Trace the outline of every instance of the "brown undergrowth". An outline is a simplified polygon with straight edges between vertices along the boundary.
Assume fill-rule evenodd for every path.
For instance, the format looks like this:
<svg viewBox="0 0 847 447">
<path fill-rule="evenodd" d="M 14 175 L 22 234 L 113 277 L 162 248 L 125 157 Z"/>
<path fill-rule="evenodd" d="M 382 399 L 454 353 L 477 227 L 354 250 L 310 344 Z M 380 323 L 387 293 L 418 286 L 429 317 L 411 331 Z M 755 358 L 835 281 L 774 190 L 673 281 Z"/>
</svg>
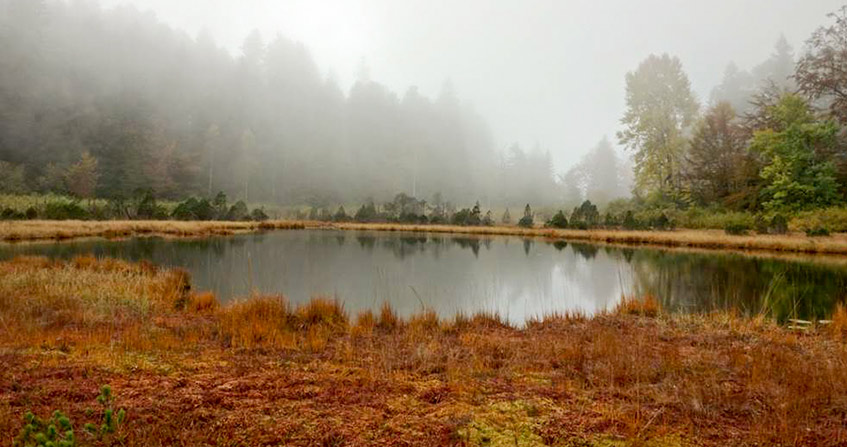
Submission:
<svg viewBox="0 0 847 447">
<path fill-rule="evenodd" d="M 763 318 L 746 319 L 728 313 L 694 316 L 664 314 L 655 299 L 626 300 L 615 310 L 590 317 L 564 314 L 529 321 L 524 328 L 511 327 L 495 315 L 457 316 L 446 320 L 429 311 L 403 319 L 389 306 L 351 318 L 336 300 L 318 299 L 295 307 L 282 297 L 255 297 L 220 307 L 211 294 L 194 292 L 184 271 L 85 256 L 65 263 L 38 258 L 20 258 L 0 264 L 0 443 L 8 445 L 17 434 L 26 410 L 44 416 L 59 408 L 73 421 L 83 421 L 101 385 L 109 384 L 128 416 L 119 434 L 125 445 L 503 445 L 515 446 L 844 445 L 847 441 L 847 349 L 844 308 L 835 312 L 829 329 L 796 334 Z M 81 445 L 99 445 L 97 440 L 79 436 Z"/>
</svg>

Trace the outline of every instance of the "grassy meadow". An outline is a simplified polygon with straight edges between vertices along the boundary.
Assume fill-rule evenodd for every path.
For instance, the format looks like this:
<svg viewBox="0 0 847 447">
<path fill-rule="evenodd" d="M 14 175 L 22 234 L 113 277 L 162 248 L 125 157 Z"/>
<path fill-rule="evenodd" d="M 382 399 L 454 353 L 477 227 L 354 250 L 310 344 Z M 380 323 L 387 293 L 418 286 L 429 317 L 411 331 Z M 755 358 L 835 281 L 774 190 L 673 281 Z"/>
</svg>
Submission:
<svg viewBox="0 0 847 447">
<path fill-rule="evenodd" d="M 187 273 L 144 264 L 81 256 L 66 263 L 39 258 L 20 258 L 0 263 L 0 420 L 2 443 L 9 446 L 23 427 L 27 410 L 43 418 L 60 409 L 74 427 L 77 445 L 459 445 L 530 446 L 843 445 L 847 440 L 847 310 L 835 308 L 831 325 L 796 332 L 764 318 L 744 319 L 730 313 L 690 316 L 664 314 L 654 299 L 626 300 L 617 308 L 590 318 L 578 315 L 550 315 L 515 329 L 493 314 L 440 318 L 430 311 L 401 320 L 391 308 L 351 316 L 335 301 L 319 298 L 300 306 L 291 306 L 283 297 L 257 296 L 221 307 L 213 295 L 193 290 Z M 96 398 L 102 385 L 111 385 L 115 408 L 125 409 L 126 417 L 112 433 L 88 434 L 82 425 L 101 422 Z"/>
</svg>

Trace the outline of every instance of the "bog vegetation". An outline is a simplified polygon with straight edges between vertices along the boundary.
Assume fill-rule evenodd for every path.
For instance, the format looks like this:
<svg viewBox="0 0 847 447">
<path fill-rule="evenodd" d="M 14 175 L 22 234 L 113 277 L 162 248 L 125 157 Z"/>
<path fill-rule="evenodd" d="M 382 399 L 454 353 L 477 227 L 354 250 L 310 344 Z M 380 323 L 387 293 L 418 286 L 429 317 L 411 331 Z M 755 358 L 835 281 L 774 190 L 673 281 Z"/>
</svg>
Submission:
<svg viewBox="0 0 847 447">
<path fill-rule="evenodd" d="M 842 396 L 847 394 L 847 313 L 842 306 L 832 310 L 831 323 L 794 332 L 763 316 L 750 319 L 729 313 L 695 316 L 665 314 L 656 298 L 623 300 L 619 306 L 590 318 L 580 315 L 548 315 L 527 321 L 523 328 L 511 327 L 494 314 L 441 316 L 425 311 L 403 318 L 388 306 L 351 317 L 337 301 L 320 298 L 294 307 L 282 297 L 262 296 L 220 306 L 213 295 L 192 290 L 187 273 L 116 260 L 82 257 L 66 262 L 26 257 L 0 263 L 0 341 L 5 404 L 0 407 L 0 434 L 25 446 L 48 440 L 56 445 L 139 445 L 263 443 L 277 445 L 371 445 L 376 438 L 394 445 L 617 445 L 625 441 L 649 445 L 773 445 L 789 440 L 795 445 L 837 445 L 845 439 Z"/>
</svg>

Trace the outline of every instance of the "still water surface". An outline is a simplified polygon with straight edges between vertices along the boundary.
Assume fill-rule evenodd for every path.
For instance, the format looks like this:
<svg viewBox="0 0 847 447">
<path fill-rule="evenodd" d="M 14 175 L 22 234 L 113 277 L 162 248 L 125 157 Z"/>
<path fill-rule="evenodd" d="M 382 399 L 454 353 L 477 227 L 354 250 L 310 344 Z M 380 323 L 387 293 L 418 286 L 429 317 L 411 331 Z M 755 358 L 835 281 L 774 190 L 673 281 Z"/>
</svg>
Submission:
<svg viewBox="0 0 847 447">
<path fill-rule="evenodd" d="M 292 303 L 307 301 L 311 296 L 337 297 L 351 313 L 380 307 L 387 300 L 404 316 L 431 307 L 442 316 L 492 310 L 518 326 L 529 318 L 554 312 L 577 311 L 589 314 L 615 306 L 623 295 L 654 295 L 668 311 L 701 312 L 732 307 L 749 314 L 768 309 L 782 319 L 792 316 L 807 318 L 827 316 L 847 290 L 847 262 L 763 258 L 723 252 L 686 252 L 641 248 L 626 248 L 509 237 L 485 237 L 413 233 L 346 232 L 323 230 L 291 230 L 194 240 L 150 238 L 136 238 L 119 241 L 91 240 L 45 244 L 0 245 L 0 259 L 25 254 L 67 258 L 86 253 L 132 260 L 149 260 L 160 265 L 185 267 L 191 274 L 194 289 L 214 291 L 223 302 L 248 295 L 250 290 L 270 294 L 285 294 Z"/>
</svg>

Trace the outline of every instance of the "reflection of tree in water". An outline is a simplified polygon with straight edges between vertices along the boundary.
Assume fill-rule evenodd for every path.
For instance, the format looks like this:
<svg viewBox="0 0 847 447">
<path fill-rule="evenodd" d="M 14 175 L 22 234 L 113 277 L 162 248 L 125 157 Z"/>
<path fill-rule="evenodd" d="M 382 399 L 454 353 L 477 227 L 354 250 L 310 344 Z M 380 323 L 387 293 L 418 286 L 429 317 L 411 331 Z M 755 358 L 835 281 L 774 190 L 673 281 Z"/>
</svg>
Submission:
<svg viewBox="0 0 847 447">
<path fill-rule="evenodd" d="M 796 262 L 755 258 L 732 254 L 700 254 L 667 252 L 643 249 L 635 251 L 631 262 L 640 292 L 656 296 L 669 311 L 704 312 L 721 309 L 735 309 L 749 315 L 764 312 L 771 314 L 781 320 L 795 316 L 799 318 L 823 318 L 832 312 L 836 302 L 844 299 L 844 291 L 847 284 L 847 273 L 843 267 L 803 262 Z"/>
<path fill-rule="evenodd" d="M 376 237 L 372 235 L 356 235 L 356 239 L 362 249 L 369 251 L 372 251 L 375 245 L 376 241 Z"/>
<path fill-rule="evenodd" d="M 533 243 L 534 242 L 530 239 L 523 239 L 523 248 L 526 256 L 528 256 L 531 250 Z"/>
<path fill-rule="evenodd" d="M 585 259 L 589 261 L 595 258 L 599 251 L 599 247 L 597 245 L 577 243 L 572 243 L 571 246 L 574 253 L 579 255 Z"/>
<path fill-rule="evenodd" d="M 470 249 L 473 253 L 475 257 L 478 257 L 480 248 L 480 239 L 476 238 L 452 238 L 453 243 L 463 249 Z"/>
<path fill-rule="evenodd" d="M 412 254 L 426 252 L 426 248 L 427 236 L 402 236 L 400 237 L 389 237 L 381 239 L 381 246 L 392 251 L 395 256 L 401 260 Z"/>
<path fill-rule="evenodd" d="M 552 246 L 558 251 L 561 251 L 565 249 L 568 245 L 567 241 L 563 241 L 559 240 L 560 241 L 556 241 L 552 242 Z"/>
<path fill-rule="evenodd" d="M 340 234 L 336 236 L 336 241 L 338 246 L 342 246 L 345 244 L 346 240 L 346 238 L 344 234 Z"/>
</svg>

